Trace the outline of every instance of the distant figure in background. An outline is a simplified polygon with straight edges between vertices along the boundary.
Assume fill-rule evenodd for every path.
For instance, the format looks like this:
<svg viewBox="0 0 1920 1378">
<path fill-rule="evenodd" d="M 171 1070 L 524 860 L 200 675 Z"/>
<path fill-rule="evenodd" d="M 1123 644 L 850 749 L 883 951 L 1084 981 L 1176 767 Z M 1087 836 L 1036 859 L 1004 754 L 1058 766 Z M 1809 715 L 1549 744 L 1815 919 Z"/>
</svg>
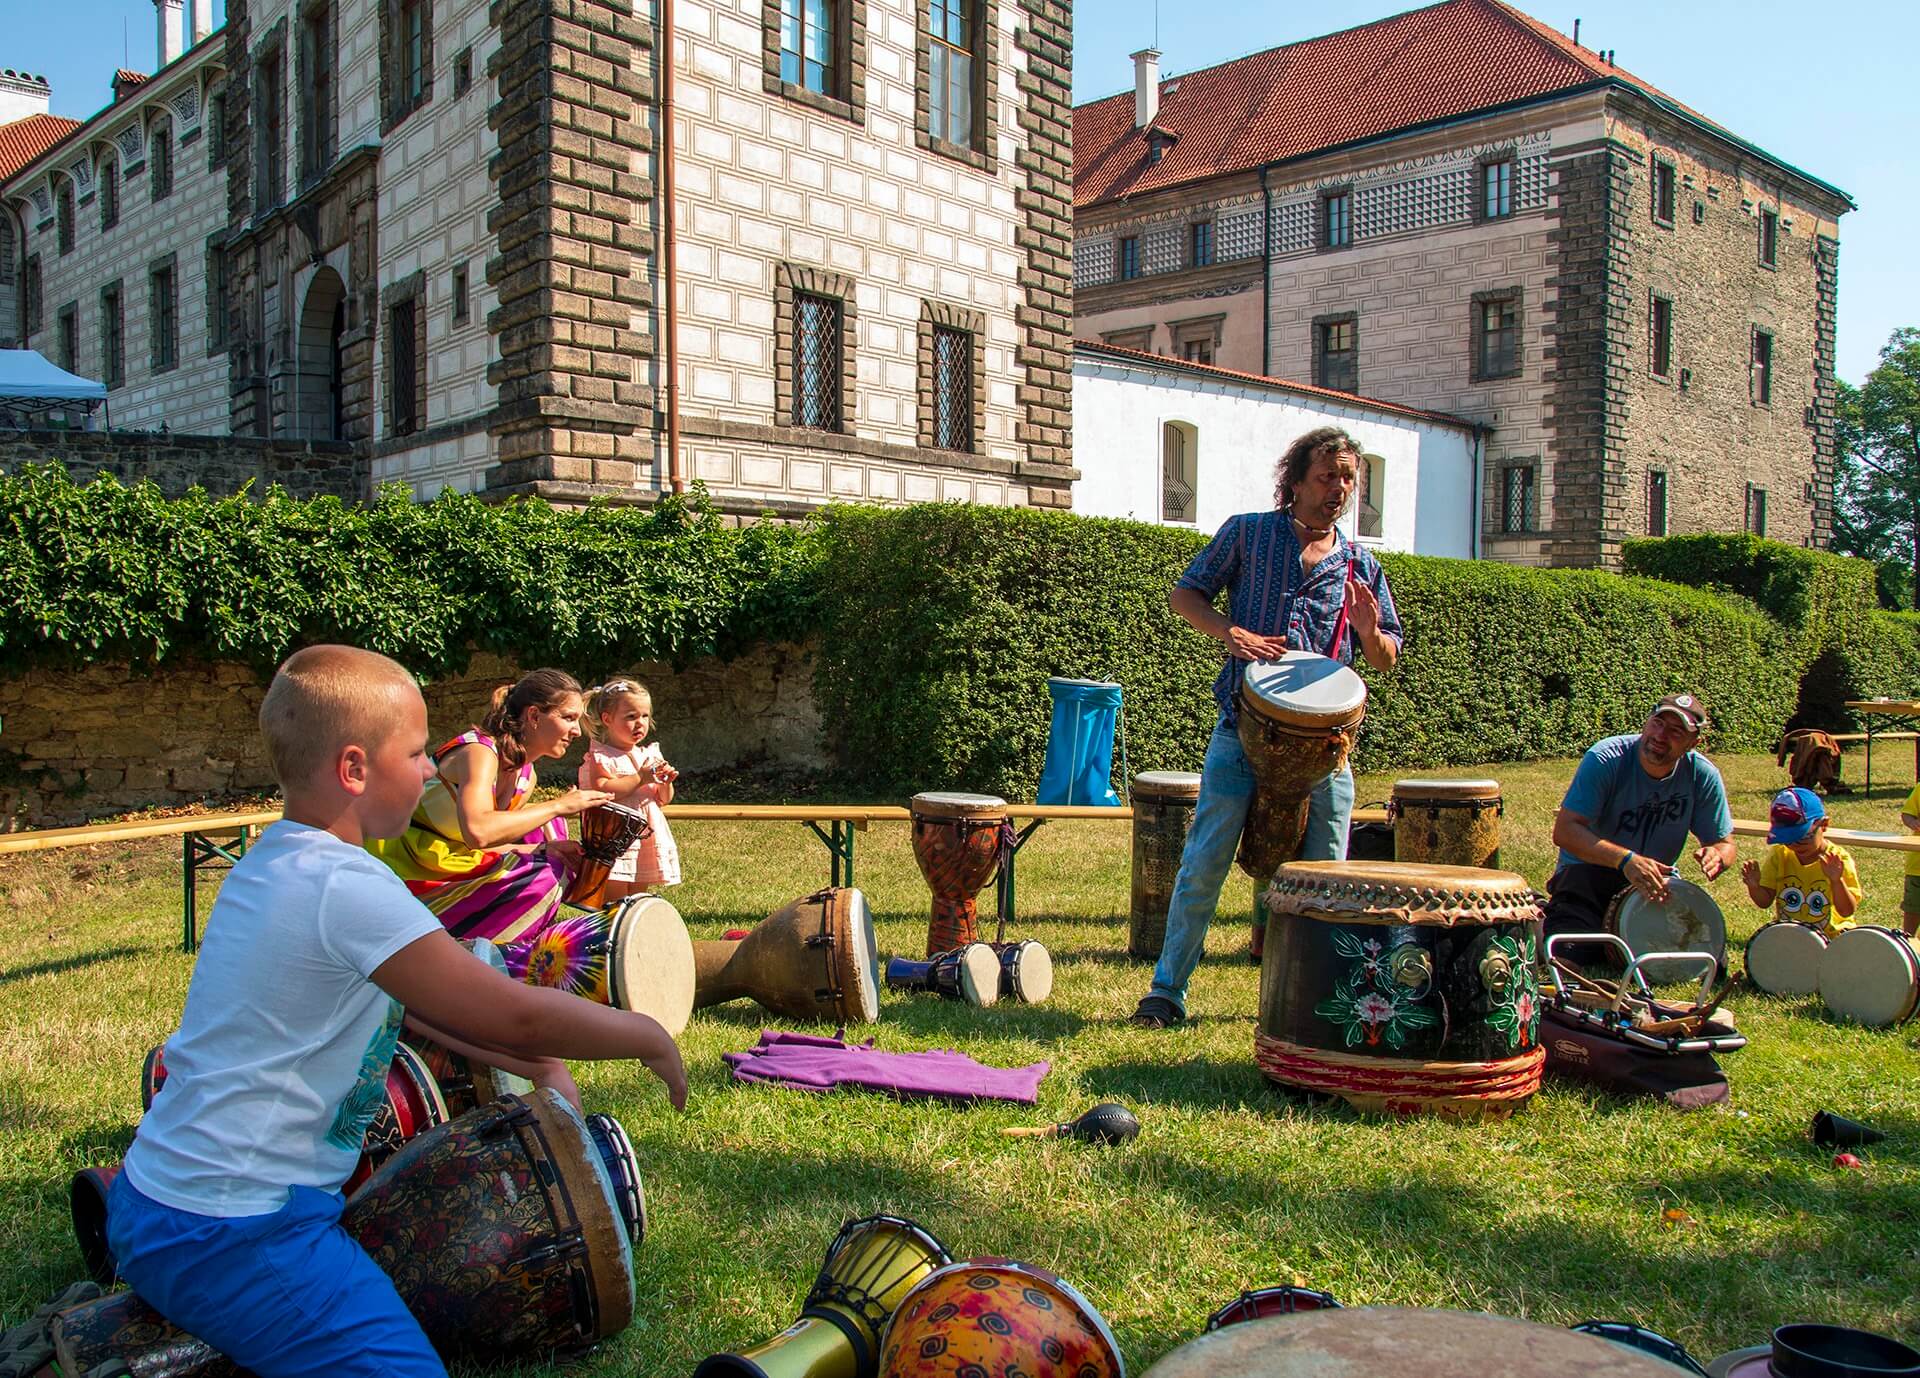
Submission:
<svg viewBox="0 0 1920 1378">
<path fill-rule="evenodd" d="M 1911 938 L 1920 933 L 1920 852 L 1907 852 L 1905 856 L 1904 888 L 1902 906 L 1902 924 L 1904 932 Z M 1920 782 L 1916 784 L 1903 803 L 1900 816 L 1902 824 L 1910 834 L 1920 835 Z"/>
<path fill-rule="evenodd" d="M 614 903 L 641 890 L 681 883 L 680 857 L 662 807 L 673 800 L 678 772 L 667 763 L 658 744 L 645 741 L 655 727 L 650 691 L 634 680 L 617 679 L 587 692 L 587 724 L 593 740 L 578 770 L 580 788 L 607 793 L 618 802 L 646 813 L 651 829 L 613 864 L 604 897 Z"/>
<path fill-rule="evenodd" d="M 1843 790 L 1839 777 L 1841 756 L 1839 745 L 1832 735 L 1823 731 L 1802 729 L 1786 733 L 1778 743 L 1776 765 L 1786 765 L 1793 785 L 1823 793 L 1839 792 Z"/>
</svg>

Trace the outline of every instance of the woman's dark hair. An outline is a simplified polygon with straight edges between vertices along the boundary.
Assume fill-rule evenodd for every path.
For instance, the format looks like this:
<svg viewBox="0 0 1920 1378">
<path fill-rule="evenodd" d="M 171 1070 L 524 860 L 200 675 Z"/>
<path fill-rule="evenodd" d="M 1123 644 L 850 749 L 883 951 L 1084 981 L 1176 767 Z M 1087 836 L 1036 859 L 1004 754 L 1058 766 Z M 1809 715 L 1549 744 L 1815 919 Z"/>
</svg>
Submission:
<svg viewBox="0 0 1920 1378">
<path fill-rule="evenodd" d="M 1300 436 L 1287 448 L 1276 467 L 1275 507 L 1283 511 L 1291 508 L 1295 489 L 1304 479 L 1314 459 L 1322 453 L 1352 454 L 1358 463 L 1361 459 L 1361 448 L 1343 428 L 1325 425 Z"/>
<path fill-rule="evenodd" d="M 505 766 L 516 769 L 526 761 L 526 752 L 519 735 L 522 719 L 529 708 L 551 708 L 569 695 L 577 696 L 582 693 L 580 684 L 566 671 L 543 667 L 528 673 L 511 685 L 503 685 L 494 691 L 489 709 L 480 723 L 480 730 L 494 739 L 498 755 Z"/>
</svg>

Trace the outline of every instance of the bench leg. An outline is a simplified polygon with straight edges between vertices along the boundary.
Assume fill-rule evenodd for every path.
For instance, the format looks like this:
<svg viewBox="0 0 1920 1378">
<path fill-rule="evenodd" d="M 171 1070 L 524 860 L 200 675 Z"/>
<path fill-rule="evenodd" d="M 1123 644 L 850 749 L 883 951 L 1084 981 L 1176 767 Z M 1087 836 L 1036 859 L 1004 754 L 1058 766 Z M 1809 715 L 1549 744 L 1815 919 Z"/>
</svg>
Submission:
<svg viewBox="0 0 1920 1378">
<path fill-rule="evenodd" d="M 196 877 L 197 873 L 196 834 L 186 832 L 183 836 L 182 870 L 183 888 L 183 951 L 189 954 L 195 953 L 197 946 L 197 906 Z"/>
</svg>

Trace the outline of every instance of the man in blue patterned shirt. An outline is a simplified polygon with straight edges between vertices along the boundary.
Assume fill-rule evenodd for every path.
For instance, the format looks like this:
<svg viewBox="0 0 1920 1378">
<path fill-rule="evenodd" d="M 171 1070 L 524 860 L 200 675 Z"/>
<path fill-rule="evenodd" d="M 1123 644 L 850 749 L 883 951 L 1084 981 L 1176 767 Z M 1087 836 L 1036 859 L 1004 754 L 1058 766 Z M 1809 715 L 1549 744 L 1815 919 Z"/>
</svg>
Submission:
<svg viewBox="0 0 1920 1378">
<path fill-rule="evenodd" d="M 1353 438 L 1337 427 L 1321 427 L 1298 438 L 1276 466 L 1276 510 L 1231 517 L 1178 580 L 1170 596 L 1170 607 L 1198 631 L 1224 644 L 1227 658 L 1213 689 L 1220 716 L 1206 752 L 1198 800 L 1169 907 L 1164 942 L 1150 993 L 1140 1001 L 1131 1022 L 1160 1029 L 1185 1019 L 1185 996 L 1253 799 L 1255 781 L 1237 734 L 1237 696 L 1248 663 L 1277 658 L 1290 648 L 1316 652 L 1350 665 L 1357 651 L 1376 671 L 1391 671 L 1399 654 L 1402 630 L 1383 571 L 1375 557 L 1335 529 L 1354 498 L 1362 459 Z M 1343 861 L 1355 792 L 1351 772 L 1345 766 L 1321 780 L 1312 791 L 1301 857 Z M 1224 615 L 1212 605 L 1222 589 L 1229 595 Z"/>
</svg>

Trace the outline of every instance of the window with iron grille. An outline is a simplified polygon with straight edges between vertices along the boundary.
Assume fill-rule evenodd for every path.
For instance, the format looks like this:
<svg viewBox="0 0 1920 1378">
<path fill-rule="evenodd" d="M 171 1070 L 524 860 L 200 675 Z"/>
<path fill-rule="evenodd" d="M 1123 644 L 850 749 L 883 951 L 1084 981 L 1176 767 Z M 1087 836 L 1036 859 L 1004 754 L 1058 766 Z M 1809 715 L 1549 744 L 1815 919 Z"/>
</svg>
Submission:
<svg viewBox="0 0 1920 1378">
<path fill-rule="evenodd" d="M 792 424 L 799 427 L 836 431 L 841 430 L 842 334 L 842 304 L 835 299 L 796 292 L 794 303 L 794 387 Z"/>
<path fill-rule="evenodd" d="M 1212 220 L 1193 222 L 1190 228 L 1190 265 L 1196 267 L 1211 266 L 1215 261 L 1215 225 Z"/>
<path fill-rule="evenodd" d="M 1319 386 L 1349 392 L 1357 391 L 1357 319 L 1351 315 L 1317 322 L 1315 328 L 1314 380 Z"/>
<path fill-rule="evenodd" d="M 1656 223 L 1671 227 L 1675 219 L 1677 178 L 1674 164 L 1655 157 L 1652 162 L 1652 217 Z"/>
<path fill-rule="evenodd" d="M 1162 519 L 1168 522 L 1190 523 L 1196 520 L 1197 494 L 1197 428 L 1187 423 L 1166 421 L 1163 425 L 1163 486 Z"/>
<path fill-rule="evenodd" d="M 78 326 L 77 303 L 70 303 L 60 310 L 58 317 L 58 355 L 60 367 L 70 372 L 77 370 Z"/>
<path fill-rule="evenodd" d="M 1759 215 L 1758 236 L 1758 259 L 1763 266 L 1777 267 L 1777 254 L 1779 217 L 1776 212 L 1769 210 L 1762 210 Z"/>
<path fill-rule="evenodd" d="M 382 132 L 390 131 L 431 98 L 434 54 L 433 10 L 431 0 L 379 0 L 379 44 Z"/>
<path fill-rule="evenodd" d="M 1352 197 L 1349 191 L 1340 191 L 1325 195 L 1321 201 L 1322 219 L 1322 244 L 1326 247 L 1341 247 L 1349 245 L 1352 240 Z"/>
<path fill-rule="evenodd" d="M 161 201 L 170 195 L 173 188 L 173 144 L 170 123 L 162 119 L 156 126 L 152 137 L 149 156 L 149 185 L 150 199 L 155 202 Z"/>
<path fill-rule="evenodd" d="M 330 167 L 336 154 L 333 7 L 320 0 L 306 7 L 301 24 L 301 177 L 304 185 L 316 179 Z"/>
<path fill-rule="evenodd" d="M 1767 534 L 1768 494 L 1766 489 L 1748 483 L 1746 491 L 1745 529 L 1750 534 L 1763 537 Z"/>
<path fill-rule="evenodd" d="M 1523 533 L 1535 529 L 1535 469 L 1530 465 L 1507 466 L 1503 472 L 1502 517 L 1501 530 L 1508 534 Z"/>
<path fill-rule="evenodd" d="M 780 0 L 780 67 L 782 80 L 801 88 L 830 96 L 838 96 L 839 83 L 835 55 L 836 0 Z"/>
<path fill-rule="evenodd" d="M 116 282 L 101 291 L 102 381 L 110 388 L 122 386 L 125 381 L 124 311 L 120 284 Z"/>
<path fill-rule="evenodd" d="M 933 331 L 934 370 L 934 443 L 937 448 L 970 452 L 974 447 L 973 414 L 972 336 L 969 332 L 944 326 L 934 326 Z"/>
<path fill-rule="evenodd" d="M 101 222 L 101 229 L 103 233 L 114 228 L 119 221 L 120 209 L 119 180 L 117 159 L 110 158 L 101 164 L 98 175 Z"/>
<path fill-rule="evenodd" d="M 428 16 L 429 0 L 402 0 L 402 92 L 408 107 L 413 108 L 423 101 L 426 95 L 428 55 Z"/>
<path fill-rule="evenodd" d="M 1513 161 L 1504 159 L 1483 164 L 1481 170 L 1481 210 L 1483 219 L 1496 219 L 1511 216 L 1513 209 Z"/>
<path fill-rule="evenodd" d="M 161 372 L 175 367 L 178 361 L 178 323 L 176 273 L 172 261 L 152 268 L 149 279 L 148 320 L 151 370 Z"/>
<path fill-rule="evenodd" d="M 75 229 L 74 214 L 74 192 L 71 182 L 63 182 L 56 196 L 56 228 L 58 253 L 63 257 L 74 249 Z"/>
<path fill-rule="evenodd" d="M 974 141 L 974 100 L 976 26 L 973 16 L 975 0 L 928 0 L 930 43 L 929 53 L 930 133 L 936 138 L 956 145 L 971 145 Z"/>
<path fill-rule="evenodd" d="M 256 101 L 254 114 L 257 142 L 255 199 L 257 212 L 279 206 L 285 194 L 284 161 L 285 157 L 282 54 L 277 47 L 265 51 L 256 62 Z"/>
<path fill-rule="evenodd" d="M 1772 389 L 1771 382 L 1774 338 L 1772 334 L 1756 328 L 1752 333 L 1750 376 L 1751 400 L 1758 405 L 1770 405 L 1772 400 Z"/>
<path fill-rule="evenodd" d="M 389 336 L 387 343 L 391 374 L 390 431 L 394 436 L 409 435 L 420 429 L 420 375 L 421 367 L 417 339 L 417 299 L 411 297 L 391 307 Z"/>
<path fill-rule="evenodd" d="M 42 268 L 40 254 L 31 254 L 25 261 L 20 303 L 22 346 L 26 344 L 26 337 L 42 329 Z"/>
<path fill-rule="evenodd" d="M 1123 236 L 1118 243 L 1118 275 L 1121 281 L 1137 279 L 1141 273 L 1140 244 L 1137 236 Z"/>
<path fill-rule="evenodd" d="M 223 248 L 216 240 L 209 240 L 205 250 L 205 287 L 207 352 L 212 355 L 224 348 L 226 343 L 228 297 Z"/>
<path fill-rule="evenodd" d="M 1668 534 L 1668 507 L 1667 474 L 1659 470 L 1649 470 L 1646 480 L 1647 532 L 1649 536 L 1662 537 Z"/>
<path fill-rule="evenodd" d="M 1658 295 L 1652 295 L 1650 310 L 1650 344 L 1651 368 L 1654 376 L 1664 378 L 1671 377 L 1673 353 L 1673 306 L 1671 300 Z"/>
<path fill-rule="evenodd" d="M 1476 333 L 1478 351 L 1476 381 L 1515 376 L 1520 372 L 1519 327 L 1519 303 L 1511 296 L 1495 296 L 1478 300 L 1474 306 L 1478 314 Z"/>
</svg>

